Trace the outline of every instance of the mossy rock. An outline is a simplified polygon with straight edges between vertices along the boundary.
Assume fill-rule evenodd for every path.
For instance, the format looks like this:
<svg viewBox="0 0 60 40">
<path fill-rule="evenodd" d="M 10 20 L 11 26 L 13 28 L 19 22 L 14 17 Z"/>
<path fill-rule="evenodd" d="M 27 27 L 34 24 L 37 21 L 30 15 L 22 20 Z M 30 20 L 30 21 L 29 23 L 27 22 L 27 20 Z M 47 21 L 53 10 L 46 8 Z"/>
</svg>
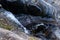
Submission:
<svg viewBox="0 0 60 40">
<path fill-rule="evenodd" d="M 13 25 L 10 25 L 10 23 L 7 23 L 8 19 L 7 21 L 3 19 L 0 19 L 0 27 L 10 30 L 13 29 Z"/>
<path fill-rule="evenodd" d="M 12 20 L 10 20 L 5 16 L 3 12 L 1 12 L 0 15 L 0 27 L 3 28 L 10 30 L 14 29 L 15 28 L 17 24 L 16 25 L 13 21 L 12 23 Z"/>
</svg>

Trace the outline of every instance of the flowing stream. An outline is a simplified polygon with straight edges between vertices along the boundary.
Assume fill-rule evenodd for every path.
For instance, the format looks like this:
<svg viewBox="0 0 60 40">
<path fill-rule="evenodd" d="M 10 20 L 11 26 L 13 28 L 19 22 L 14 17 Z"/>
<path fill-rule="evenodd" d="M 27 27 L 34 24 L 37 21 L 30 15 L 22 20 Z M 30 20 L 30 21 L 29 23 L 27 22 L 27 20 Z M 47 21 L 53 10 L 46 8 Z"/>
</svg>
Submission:
<svg viewBox="0 0 60 40">
<path fill-rule="evenodd" d="M 8 11 L 4 11 L 4 15 L 12 21 L 19 25 L 20 25 L 20 26 L 27 35 L 29 32 L 20 22 L 21 21 L 18 21 L 12 13 Z"/>
</svg>

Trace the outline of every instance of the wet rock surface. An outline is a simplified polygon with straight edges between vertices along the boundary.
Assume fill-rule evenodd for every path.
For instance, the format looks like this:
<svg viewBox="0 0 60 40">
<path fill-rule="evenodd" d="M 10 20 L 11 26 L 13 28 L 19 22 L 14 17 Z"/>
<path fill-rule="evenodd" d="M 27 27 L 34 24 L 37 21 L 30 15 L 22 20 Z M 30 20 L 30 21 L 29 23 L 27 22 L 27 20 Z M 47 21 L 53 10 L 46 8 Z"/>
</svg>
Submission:
<svg viewBox="0 0 60 40">
<path fill-rule="evenodd" d="M 23 29 L 21 28 L 21 25 L 18 24 L 17 20 L 15 19 L 15 17 L 13 17 L 14 15 L 11 12 L 9 12 L 3 9 L 0 10 L 0 40 L 42 40 L 40 38 L 37 38 L 32 36 L 30 36 L 26 34 L 23 32 Z M 12 14 L 12 15 L 9 15 L 5 13 L 9 13 L 9 14 Z M 13 15 L 13 16 L 12 15 Z M 12 17 L 12 18 L 11 17 Z M 13 19 L 12 18 L 13 18 Z M 15 20 L 14 19 L 15 19 Z M 23 25 L 22 26 L 23 26 Z"/>
<path fill-rule="evenodd" d="M 5 1 L 6 0 L 1 0 L 0 3 L 2 4 L 3 8 L 9 11 L 10 11 L 15 14 L 22 14 L 20 13 L 26 14 L 30 14 L 31 15 L 44 17 L 50 18 L 54 18 L 53 14 L 54 16 L 56 12 L 55 13 L 55 8 L 51 5 L 43 0 L 33 0 L 35 1 L 31 0 L 26 0 L 28 1 L 24 0 L 17 0 L 12 2 L 7 0 Z M 9 6 L 9 7 L 8 8 L 8 6 Z"/>
<path fill-rule="evenodd" d="M 53 7 L 50 5 L 51 3 L 55 8 L 59 7 L 59 5 L 57 5 L 54 2 L 57 2 L 57 1 L 52 1 L 51 2 L 46 0 L 44 1 L 40 1 L 41 2 L 41 4 L 40 4 L 41 6 L 38 5 L 40 7 L 42 6 L 43 7 L 43 10 L 42 10 L 44 15 L 41 14 L 41 10 L 38 7 L 34 6 L 36 4 L 32 3 L 34 1 L 30 2 L 30 4 L 29 4 L 29 1 L 26 1 L 26 2 L 28 2 L 27 4 L 30 5 L 30 6 L 27 6 L 27 5 L 24 6 L 24 3 L 25 1 L 22 1 L 23 2 L 23 5 L 21 7 L 24 7 L 24 8 L 20 8 L 24 10 L 21 10 L 19 9 L 20 6 L 19 5 L 20 5 L 20 3 L 18 4 L 18 3 L 15 3 L 17 0 L 14 0 L 12 1 L 10 0 L 11 1 L 7 0 L 7 3 L 6 3 L 6 1 L 2 0 L 2 2 L 3 3 L 2 6 L 3 8 L 2 9 L 0 8 L 0 26 L 1 28 L 5 28 L 5 29 L 1 29 L 2 30 L 0 35 L 2 36 L 0 38 L 1 38 L 1 40 L 5 40 L 6 39 L 6 40 L 10 40 L 11 39 L 11 40 L 21 40 L 22 37 L 22 40 L 60 40 L 60 31 L 59 31 L 60 29 L 59 29 L 59 25 L 57 25 L 57 20 L 59 19 L 56 16 L 58 16 L 55 14 L 56 12 L 55 11 L 57 11 L 57 10 L 53 9 Z M 12 31 L 12 34 L 10 34 L 10 32 L 8 32 L 8 34 L 7 34 L 7 32 L 4 31 L 6 29 Z M 43 3 L 45 3 L 45 1 L 50 2 L 43 5 Z M 39 15 L 37 17 L 36 14 L 34 14 L 38 12 Z M 50 15 L 50 13 L 53 13 L 54 15 Z M 26 11 L 25 9 L 27 9 L 28 11 Z M 9 4 L 11 3 L 11 5 L 8 5 Z M 3 34 L 6 33 L 7 35 Z M 45 10 L 48 10 L 48 11 L 45 11 Z M 58 13 L 59 13 L 59 10 L 58 10 Z M 26 12 L 29 14 L 26 14 Z M 33 13 L 33 14 L 30 14 L 30 13 Z M 10 36 L 10 35 L 13 35 L 13 36 Z M 4 5 L 5 2 L 6 4 Z M 38 2 L 37 4 L 39 4 Z M 33 6 L 31 6 L 33 4 Z M 8 6 L 6 6 L 7 4 Z M 26 6 L 27 8 L 25 8 Z M 46 9 L 44 9 L 46 7 Z M 32 10 L 33 8 L 34 10 Z M 48 9 L 50 9 L 49 11 Z M 35 12 L 37 10 L 37 12 Z M 46 16 L 45 14 L 47 14 Z M 52 18 L 51 16 L 53 16 Z M 7 7 L 10 6 L 10 7 Z M 12 8 L 12 9 L 9 8 Z M 39 12 L 38 9 L 39 9 Z M 44 2 L 42 3 L 42 2 Z M 12 4 L 12 3 L 14 3 Z M 47 8 L 47 7 L 49 7 Z M 12 10 L 12 9 L 14 9 Z M 15 12 L 15 11 L 17 11 Z M 22 11 L 24 11 L 22 12 Z M 24 33 L 24 32 L 26 32 Z M 7 36 L 7 35 L 9 35 Z M 17 37 L 16 36 L 17 35 Z M 4 2 L 3 1 L 4 1 Z M 50 4 L 49 3 L 50 3 Z M 52 4 L 53 3 L 53 4 Z M 18 4 L 18 5 L 17 4 Z M 49 5 L 48 5 L 49 4 Z M 5 6 L 5 7 L 4 7 Z M 16 8 L 17 7 L 17 8 Z M 32 7 L 32 8 L 31 7 Z M 35 8 L 34 7 L 35 7 Z M 31 9 L 30 8 L 31 8 Z M 53 10 L 52 9 L 53 9 Z M 19 10 L 20 10 L 20 11 Z M 51 10 L 52 10 L 52 11 Z M 21 12 L 20 12 L 21 11 Z M 33 12 L 32 12 L 33 11 Z M 57 19 L 57 20 L 56 20 Z M 27 34 L 28 34 L 28 35 Z M 38 37 L 38 38 L 37 38 Z"/>
<path fill-rule="evenodd" d="M 33 16 L 33 19 L 30 18 L 28 23 L 26 20 L 23 22 L 22 21 L 23 19 L 20 20 L 23 25 L 30 31 L 30 35 L 31 33 L 32 35 L 43 39 L 44 40 L 46 39 L 44 38 L 48 38 L 45 40 L 54 40 L 56 38 L 55 35 L 53 35 L 53 32 L 55 29 L 56 31 L 56 26 L 53 24 L 52 24 L 54 21 L 51 23 L 48 23 L 46 22 L 47 20 L 45 22 L 41 21 L 39 19 L 35 19 Z M 39 20 L 40 21 L 36 21 L 38 20 Z M 27 17 L 26 19 L 28 19 Z M 34 18 L 35 20 L 33 20 Z M 51 20 L 49 21 L 51 22 Z M 51 36 L 55 36 L 53 37 Z M 24 18 L 24 17 L 23 16 L 23 18 Z M 37 18 L 38 18 L 38 17 L 37 16 Z M 31 19 L 31 20 L 30 21 L 30 19 Z M 25 24 L 26 24 L 26 25 L 25 26 Z"/>
</svg>

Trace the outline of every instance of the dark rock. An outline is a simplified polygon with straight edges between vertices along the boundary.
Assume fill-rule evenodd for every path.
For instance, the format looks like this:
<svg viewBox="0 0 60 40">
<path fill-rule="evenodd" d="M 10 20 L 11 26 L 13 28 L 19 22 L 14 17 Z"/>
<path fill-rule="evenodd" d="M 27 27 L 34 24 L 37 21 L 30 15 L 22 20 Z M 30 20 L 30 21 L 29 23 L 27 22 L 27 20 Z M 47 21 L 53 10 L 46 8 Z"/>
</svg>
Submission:
<svg viewBox="0 0 60 40">
<path fill-rule="evenodd" d="M 48 3 L 42 0 L 36 0 L 38 1 L 34 0 L 35 1 L 30 0 L 26 1 L 27 0 L 19 0 L 13 1 L 9 0 L 11 1 L 7 0 L 1 0 L 0 3 L 2 4 L 3 8 L 9 11 L 10 11 L 15 14 L 20 14 L 18 13 L 22 14 L 21 13 L 34 15 L 36 16 L 49 17 L 47 18 L 53 17 L 53 19 L 55 15 L 56 11 L 54 7 Z M 54 15 L 54 16 L 53 16 L 53 15 Z"/>
<path fill-rule="evenodd" d="M 28 31 L 18 20 L 11 12 L 4 10 L 6 9 L 1 8 L 0 10 L 0 14 L 1 16 L 0 17 L 6 20 L 10 20 L 7 22 L 13 22 L 11 23 L 15 25 L 16 23 L 17 25 L 16 24 L 17 28 L 19 28 L 23 29 L 25 33 L 28 33 Z M 4 16 L 5 16 L 5 17 L 4 18 Z M 4 23 L 4 22 L 3 21 L 3 23 Z"/>
<path fill-rule="evenodd" d="M 25 26 L 29 24 L 36 23 L 55 23 L 55 19 L 51 18 L 47 18 L 45 17 L 43 18 L 39 16 L 34 16 L 23 14 L 19 14 L 21 15 L 15 15 L 18 20 Z"/>
<path fill-rule="evenodd" d="M 26 27 L 29 31 L 30 29 L 30 33 L 35 36 L 38 37 L 42 37 L 40 36 L 47 38 L 47 39 L 56 38 L 51 36 L 54 36 L 52 35 L 54 30 L 56 30 L 56 26 L 51 24 L 43 24 L 39 23 L 41 24 L 33 23 L 26 26 Z"/>
<path fill-rule="evenodd" d="M 7 19 L 10 20 L 10 23 L 12 21 L 12 23 L 17 24 L 16 26 L 18 25 L 18 28 L 20 28 L 21 27 L 23 30 L 26 33 L 30 34 L 31 35 L 35 36 L 36 37 L 42 38 L 43 40 L 56 40 L 57 37 L 55 30 L 56 30 L 56 28 L 57 26 L 55 24 L 56 23 L 55 16 L 56 16 L 56 12 L 57 10 L 51 5 L 43 0 L 37 0 L 38 1 L 34 0 L 33 2 L 32 0 L 28 0 L 26 1 L 26 0 L 14 0 L 12 1 L 12 0 L 6 0 L 6 1 L 5 0 L 2 0 L 0 1 L 0 4 L 2 4 L 2 6 L 5 10 L 7 10 L 7 11 L 5 11 L 1 9 L 0 11 L 4 11 L 4 14 L 1 16 L 2 17 L 2 16 L 6 16 Z M 9 13 L 8 11 L 10 11 Z M 28 14 L 30 14 L 29 16 Z M 11 13 L 11 12 L 13 12 Z M 15 14 L 13 15 L 13 14 Z M 18 21 L 18 20 L 20 20 Z M 13 14 L 12 14 L 13 13 Z M 12 14 L 12 15 L 11 14 Z M 15 16 L 14 16 L 15 15 Z M 55 32 L 55 33 L 54 32 Z"/>
<path fill-rule="evenodd" d="M 31 36 L 25 35 L 27 34 L 23 32 L 23 30 L 27 32 L 27 31 L 29 31 L 24 28 L 21 27 L 24 25 L 20 25 L 20 23 L 11 12 L 4 10 L 6 9 L 0 8 L 0 40 L 40 40 L 42 39 Z"/>
</svg>

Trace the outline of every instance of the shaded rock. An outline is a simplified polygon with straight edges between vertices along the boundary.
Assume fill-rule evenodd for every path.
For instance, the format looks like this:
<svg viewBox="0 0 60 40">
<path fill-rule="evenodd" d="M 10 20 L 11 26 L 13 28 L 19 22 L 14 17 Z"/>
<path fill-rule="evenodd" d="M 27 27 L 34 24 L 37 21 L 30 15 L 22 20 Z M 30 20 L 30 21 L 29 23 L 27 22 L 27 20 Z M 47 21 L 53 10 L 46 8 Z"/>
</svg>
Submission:
<svg viewBox="0 0 60 40">
<path fill-rule="evenodd" d="M 22 14 L 23 15 L 15 15 L 20 22 L 29 30 L 31 35 L 41 38 L 44 40 L 57 40 L 57 39 L 54 33 L 52 32 L 55 31 L 57 26 L 55 25 L 56 23 L 54 19 L 51 19 L 51 20 L 48 18 L 44 19 L 46 18 L 42 18 L 38 16 L 34 16 Z M 47 20 L 46 21 L 46 19 L 47 19 Z"/>
<path fill-rule="evenodd" d="M 57 30 L 54 31 L 55 36 L 59 39 L 56 40 L 60 40 L 60 29 L 58 27 Z"/>
<path fill-rule="evenodd" d="M 17 21 L 14 19 L 15 17 L 14 18 L 10 16 L 11 14 L 8 14 L 9 12 L 4 12 L 8 14 L 8 16 L 5 14 L 1 16 L 2 17 L 2 16 L 6 16 L 6 18 L 5 17 L 3 17 L 4 18 L 4 20 L 7 18 L 8 18 L 9 21 L 8 24 L 10 24 L 10 22 L 14 25 L 14 27 L 18 25 L 19 28 L 21 26 L 22 28 L 21 29 L 22 29 L 26 31 L 23 32 L 28 33 L 27 31 L 28 30 L 32 35 L 43 39 L 43 40 L 59 40 L 60 37 L 58 35 L 59 34 L 59 30 L 57 29 L 58 31 L 56 31 L 56 28 L 57 26 L 55 24 L 56 22 L 55 18 L 58 18 L 56 17 L 57 15 L 55 14 L 57 10 L 54 7 L 48 3 L 42 0 L 40 0 L 41 1 L 35 2 L 35 0 L 31 2 L 30 0 L 30 4 L 29 1 L 25 1 L 23 0 L 21 1 L 23 5 L 21 5 L 22 10 L 20 10 L 20 8 L 19 8 L 20 6 L 19 5 L 20 5 L 20 0 L 18 0 L 19 1 L 19 3 L 17 2 L 17 0 L 14 0 L 13 1 L 11 0 L 10 1 L 8 0 L 8 1 L 4 1 L 4 0 L 2 0 L 2 6 L 3 6 L 3 8 L 5 8 L 6 10 L 13 12 L 15 14 L 16 13 L 17 15 L 15 15 L 17 19 L 18 19 Z M 24 34 L 25 35 L 25 37 L 22 38 L 26 38 L 27 39 L 26 37 L 27 35 L 25 35 L 24 33 L 21 33 L 20 31 L 17 30 L 20 30 L 20 28 L 14 29 L 12 30 L 14 33 L 17 33 L 18 35 L 22 37 L 21 34 Z M 33 15 L 36 15 L 35 13 L 37 13 L 38 12 L 38 14 L 37 15 L 39 15 L 39 16 L 31 16 L 31 15 L 25 15 L 26 12 L 29 14 L 29 13 L 33 13 Z M 41 12 L 41 10 L 40 10 L 40 5 L 42 6 L 43 14 L 41 14 L 39 15 L 39 12 Z M 1 24 L 2 25 L 4 24 L 4 28 L 6 24 L 5 20 L 4 22 L 0 22 L 3 23 Z M 31 40 L 36 40 L 32 38 L 31 36 L 29 40 L 31 39 Z M 19 13 L 23 13 L 24 15 L 19 15 Z M 27 2 L 27 4 L 24 6 L 25 3 L 24 2 Z M 4 7 L 4 3 L 6 3 L 7 5 L 5 5 L 5 7 Z M 11 28 L 5 28 L 10 30 Z M 41 17 L 41 15 L 44 15 Z M 11 5 L 9 5 L 11 3 Z M 14 3 L 13 5 L 12 3 Z M 39 5 L 37 5 L 38 3 Z M 36 4 L 37 6 L 35 6 Z M 16 7 L 18 7 L 17 9 Z M 11 10 L 10 8 L 12 8 Z M 25 9 L 27 9 L 27 11 Z M 37 10 L 37 12 L 35 12 Z M 24 12 L 22 12 L 23 10 Z M 52 16 L 54 17 L 52 18 Z M 40 24 L 43 23 L 43 24 Z M 4 3 L 3 2 L 4 1 Z M 35 3 L 37 3 L 35 4 Z M 17 4 L 19 4 L 17 5 Z M 15 7 L 15 6 L 17 6 Z M 13 8 L 15 8 L 13 9 Z M 33 8 L 33 10 L 32 9 Z M 32 11 L 34 11 L 32 12 Z M 45 16 L 43 17 L 43 16 Z M 48 16 L 46 17 L 46 16 Z M 20 22 L 22 22 L 20 23 Z M 16 24 L 18 24 L 16 25 Z M 7 2 L 7 3 L 6 2 Z M 33 5 L 32 5 L 33 4 Z M 8 5 L 8 6 L 7 5 Z M 8 7 L 9 6 L 9 7 Z M 37 7 L 38 6 L 38 7 Z M 6 7 L 7 7 L 7 8 Z M 10 8 L 9 8 L 10 7 Z M 24 7 L 24 8 L 23 8 Z M 26 8 L 27 7 L 27 8 Z M 39 8 L 38 8 L 39 7 Z M 31 9 L 30 9 L 31 8 Z M 46 9 L 45 9 L 46 8 Z M 15 10 L 14 10 L 15 9 Z M 44 10 L 43 10 L 44 9 Z M 38 11 L 39 10 L 39 11 Z M 16 12 L 15 12 L 16 11 Z M 20 11 L 21 11 L 21 12 Z M 18 13 L 18 14 L 17 13 Z M 45 14 L 44 13 L 45 13 Z M 47 15 L 46 15 L 47 14 Z M 2 19 L 1 19 L 2 20 Z M 10 20 L 11 19 L 11 20 Z M 19 20 L 19 21 L 18 20 Z M 12 21 L 12 22 L 11 22 Z M 20 22 L 19 22 L 20 21 Z M 21 24 L 22 23 L 22 24 Z M 15 24 L 15 25 L 14 25 Z M 22 25 L 23 24 L 23 25 Z M 3 26 L 2 27 L 3 27 Z M 26 30 L 27 29 L 27 30 Z M 20 34 L 21 33 L 21 34 Z M 56 34 L 57 33 L 57 34 Z M 32 38 L 32 39 L 31 38 Z"/>
<path fill-rule="evenodd" d="M 29 36 L 27 35 L 23 32 L 24 29 L 23 30 L 21 26 L 23 26 L 23 25 L 20 25 L 20 22 L 14 16 L 12 13 L 5 10 L 2 8 L 0 9 L 0 38 L 1 40 L 40 40 L 40 39 L 32 36 Z M 3 30 L 2 28 L 4 28 Z M 5 30 L 6 28 L 7 30 Z M 8 31 L 9 29 L 10 31 Z M 28 30 L 25 30 L 28 31 Z M 2 31 L 1 30 L 2 30 Z M 11 32 L 12 31 L 12 32 Z"/>
<path fill-rule="evenodd" d="M 2 15 L 0 17 L 2 20 L 1 20 L 1 25 L 3 25 L 4 24 L 4 26 L 3 26 L 4 27 L 4 26 L 8 26 L 8 23 L 11 26 L 11 25 L 15 25 L 12 27 L 17 26 L 19 28 L 23 29 L 25 33 L 28 33 L 28 30 L 18 21 L 12 13 L 5 10 L 2 8 L 0 10 L 1 13 L 0 14 Z M 5 25 L 6 22 L 7 22 L 7 24 Z M 5 19 L 6 21 L 4 21 Z M 9 21 L 7 22 L 7 20 Z M 11 24 L 10 24 L 11 21 Z M 4 21 L 4 22 L 3 21 Z"/>
<path fill-rule="evenodd" d="M 49 23 L 53 24 L 54 23 L 55 24 L 56 23 L 55 19 L 51 18 L 47 18 L 45 17 L 43 18 L 39 16 L 34 16 L 23 14 L 19 14 L 21 15 L 15 15 L 18 20 L 25 26 L 32 23 Z"/>
<path fill-rule="evenodd" d="M 1 0 L 0 3 L 2 4 L 3 8 L 9 11 L 10 11 L 15 14 L 21 14 L 21 13 L 34 15 L 37 16 L 46 17 L 51 18 L 55 18 L 56 11 L 54 7 L 48 3 L 43 0 L 26 0 L 28 1 L 24 0 L 18 0 L 14 1 L 10 0 L 11 1 L 8 0 L 4 1 L 6 0 Z M 8 6 L 9 6 L 9 7 L 8 8 Z M 54 16 L 53 17 L 53 15 L 54 15 Z"/>
</svg>

